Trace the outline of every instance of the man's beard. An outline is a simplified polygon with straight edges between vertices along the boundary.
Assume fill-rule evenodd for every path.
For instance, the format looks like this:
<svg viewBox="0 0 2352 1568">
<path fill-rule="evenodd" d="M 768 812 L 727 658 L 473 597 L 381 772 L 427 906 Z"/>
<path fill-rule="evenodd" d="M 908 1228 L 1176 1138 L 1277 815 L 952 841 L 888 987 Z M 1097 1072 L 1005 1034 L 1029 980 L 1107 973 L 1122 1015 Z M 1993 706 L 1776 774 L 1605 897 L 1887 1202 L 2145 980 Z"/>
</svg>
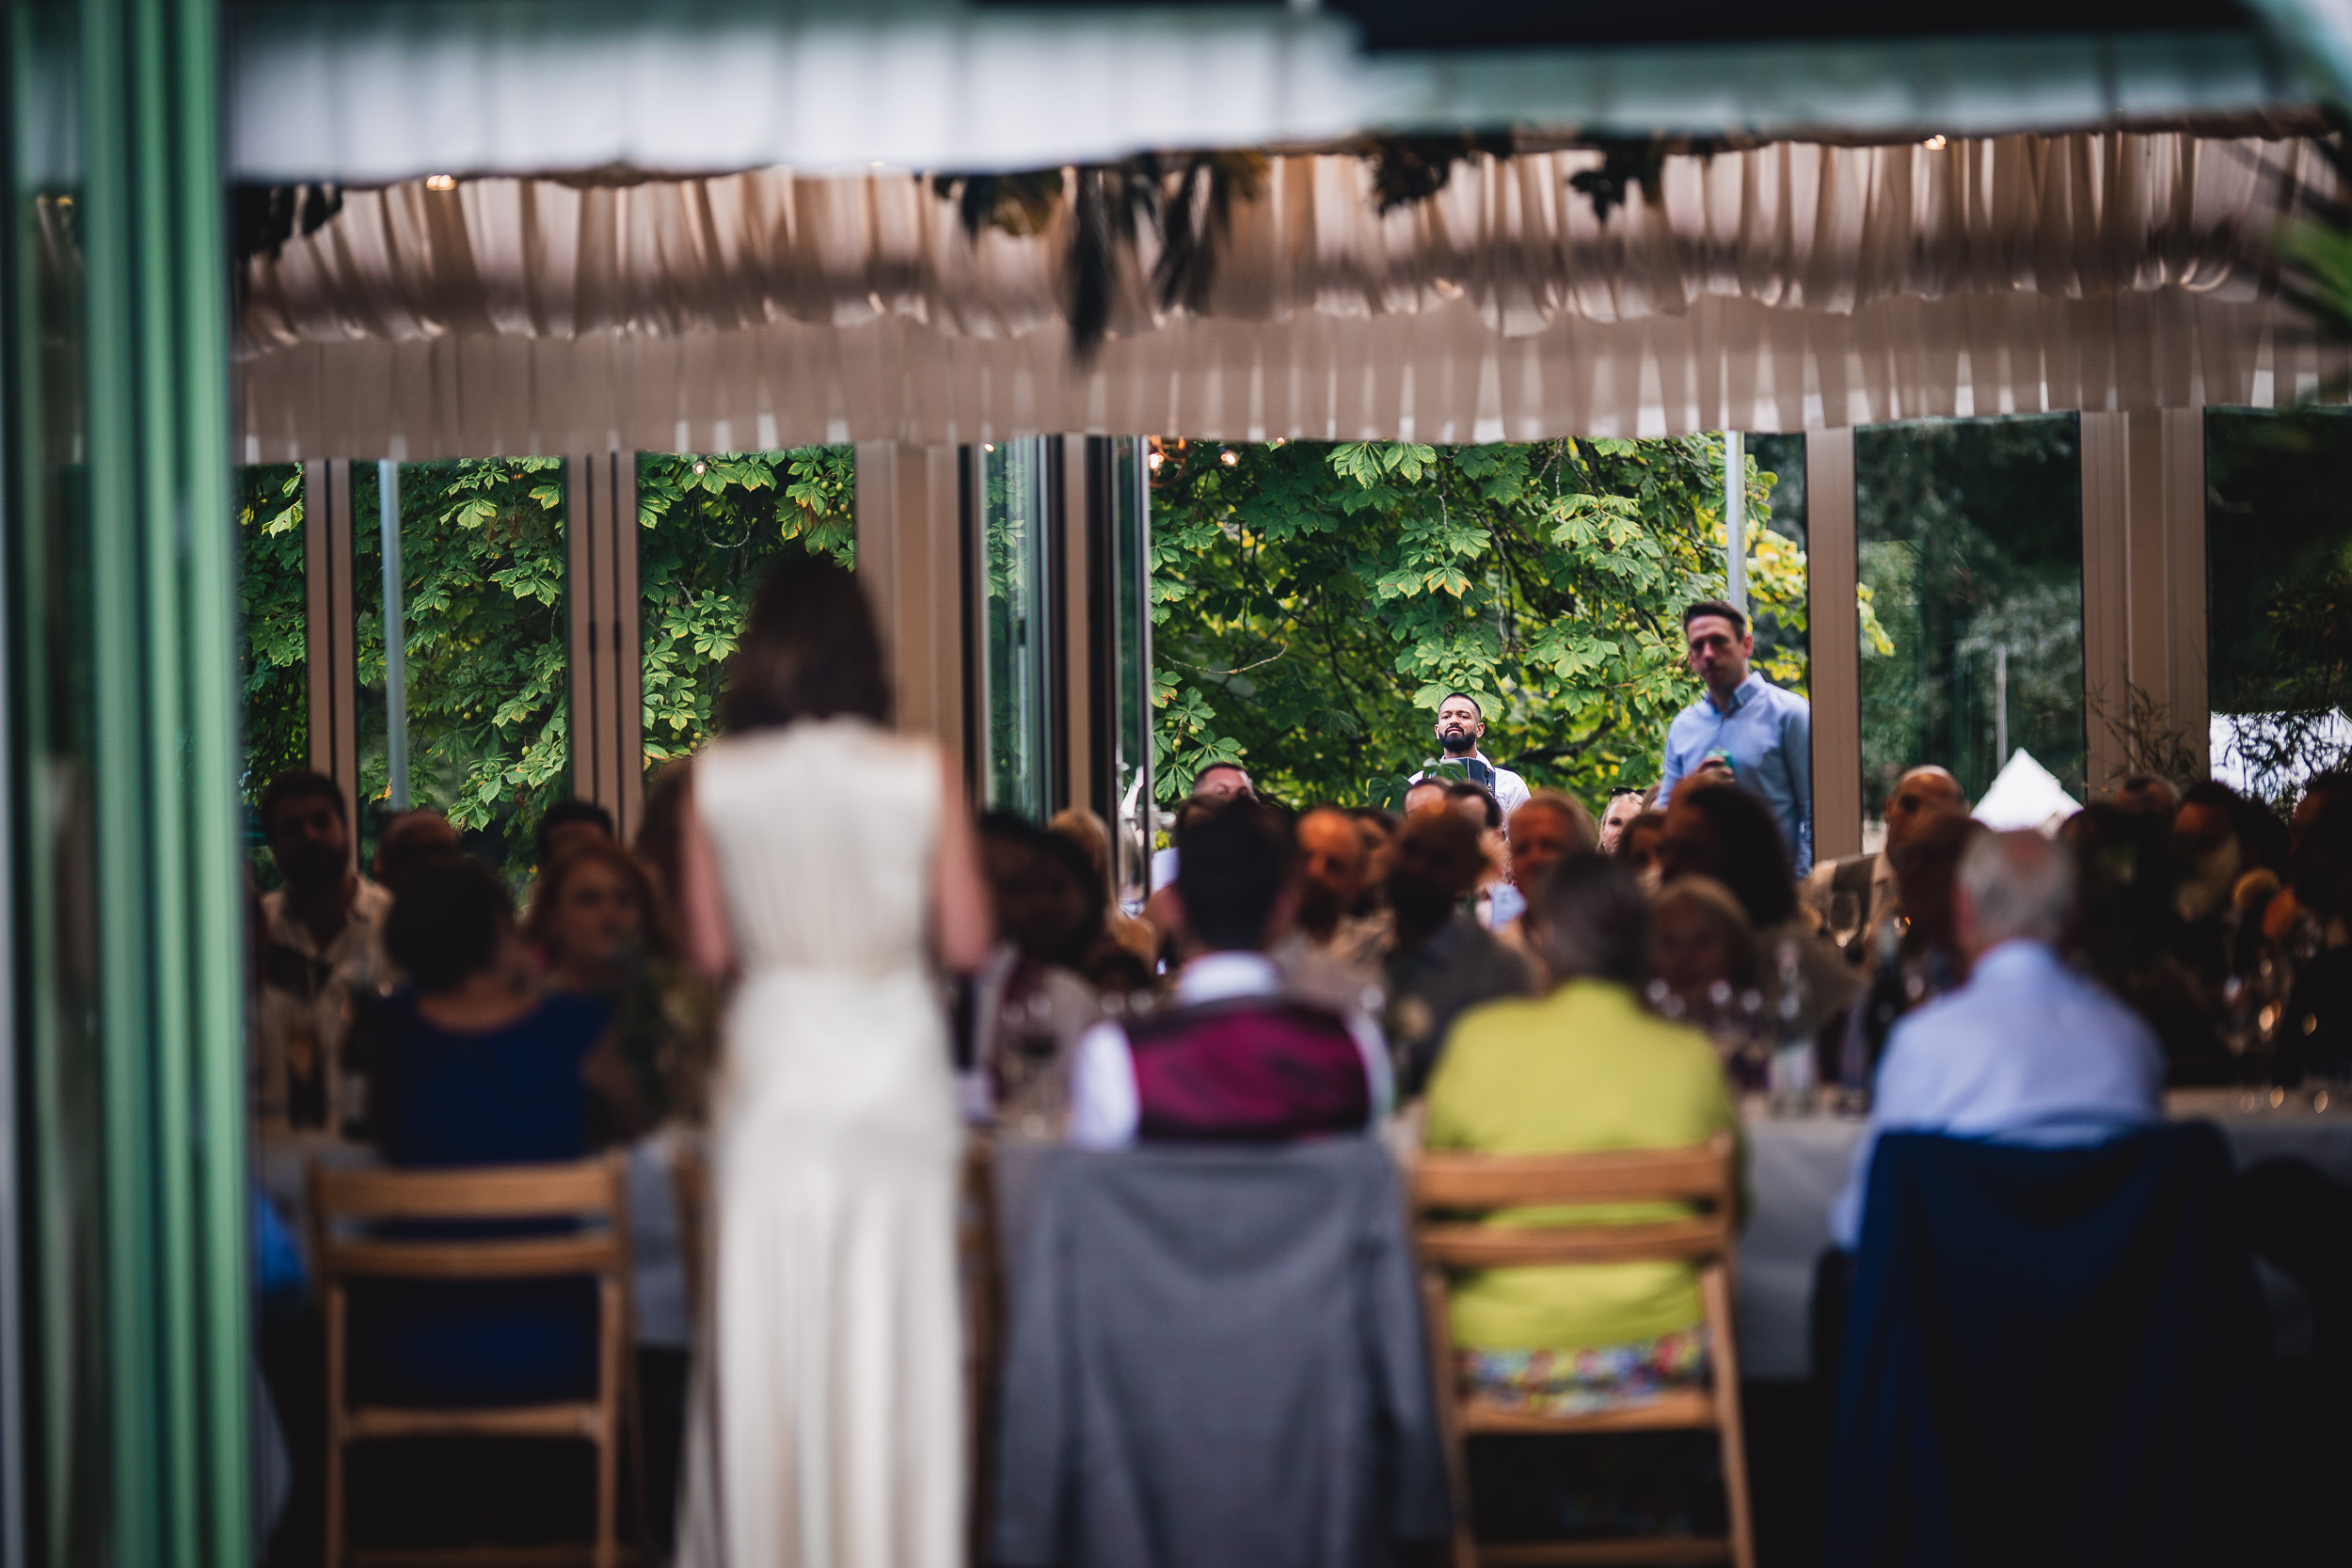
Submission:
<svg viewBox="0 0 2352 1568">
<path fill-rule="evenodd" d="M 1337 892 L 1321 881 L 1306 880 L 1300 884 L 1297 923 L 1309 931 L 1320 933 L 1334 928 L 1344 911 Z"/>
<path fill-rule="evenodd" d="M 1466 755 L 1475 750 L 1474 739 L 1464 725 L 1449 725 L 1440 731 L 1439 736 L 1442 748 L 1446 753 L 1453 755 Z"/>
</svg>

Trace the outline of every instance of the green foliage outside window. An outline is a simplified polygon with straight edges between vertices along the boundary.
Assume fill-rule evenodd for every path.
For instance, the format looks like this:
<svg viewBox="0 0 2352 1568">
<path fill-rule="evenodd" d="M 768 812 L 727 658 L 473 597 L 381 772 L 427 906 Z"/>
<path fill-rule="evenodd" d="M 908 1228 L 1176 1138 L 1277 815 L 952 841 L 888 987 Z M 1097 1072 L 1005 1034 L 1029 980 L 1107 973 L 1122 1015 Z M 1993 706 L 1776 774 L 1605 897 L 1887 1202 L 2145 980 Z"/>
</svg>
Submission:
<svg viewBox="0 0 2352 1568">
<path fill-rule="evenodd" d="M 532 871 L 532 839 L 546 806 L 572 791 L 563 464 L 549 457 L 403 465 L 400 496 L 411 802 L 445 811 L 475 847 L 519 879 Z M 709 733 L 723 659 L 733 651 L 751 592 L 775 557 L 803 548 L 853 563 L 851 449 L 705 457 L 654 453 L 640 459 L 639 536 L 646 766 L 689 752 Z M 271 466 L 239 470 L 246 710 L 244 795 L 249 804 L 280 770 L 307 765 L 309 746 L 303 515 L 299 467 Z M 371 853 L 389 800 L 378 484 L 372 464 L 354 470 L 354 582 L 363 862 Z M 249 834 L 264 886 L 276 880 L 256 830 Z"/>
<path fill-rule="evenodd" d="M 246 633 L 241 668 L 245 730 L 245 764 L 239 783 L 240 797 L 249 808 L 271 780 L 286 769 L 307 766 L 309 746 L 307 673 L 304 513 L 299 465 L 245 467 L 237 471 L 241 613 Z M 248 858 L 261 886 L 274 886 L 278 879 L 254 826 L 247 825 Z"/>
<path fill-rule="evenodd" d="M 1613 784 L 1655 781 L 1667 723 L 1699 690 L 1683 659 L 1678 615 L 1684 603 L 1724 593 L 1723 443 L 1713 436 L 1438 448 L 1406 443 L 1165 446 L 1153 486 L 1152 581 L 1156 692 L 1155 788 L 1163 801 L 1181 798 L 1200 768 L 1223 759 L 1244 763 L 1267 791 L 1293 801 L 1389 802 L 1401 794 L 1402 778 L 1434 752 L 1433 710 L 1451 689 L 1475 693 L 1488 715 L 1485 752 L 1530 779 L 1597 800 Z M 1747 467 L 1750 600 L 1759 621 L 1759 666 L 1775 684 L 1805 689 L 1805 560 L 1800 547 L 1769 529 L 1772 475 Z"/>
<path fill-rule="evenodd" d="M 854 450 L 847 445 L 777 452 L 715 455 L 642 454 L 639 460 L 640 579 L 643 648 L 644 759 L 648 769 L 691 752 L 713 730 L 723 665 L 737 644 L 752 594 L 771 564 L 796 551 L 822 555 L 846 567 L 854 567 Z"/>
</svg>

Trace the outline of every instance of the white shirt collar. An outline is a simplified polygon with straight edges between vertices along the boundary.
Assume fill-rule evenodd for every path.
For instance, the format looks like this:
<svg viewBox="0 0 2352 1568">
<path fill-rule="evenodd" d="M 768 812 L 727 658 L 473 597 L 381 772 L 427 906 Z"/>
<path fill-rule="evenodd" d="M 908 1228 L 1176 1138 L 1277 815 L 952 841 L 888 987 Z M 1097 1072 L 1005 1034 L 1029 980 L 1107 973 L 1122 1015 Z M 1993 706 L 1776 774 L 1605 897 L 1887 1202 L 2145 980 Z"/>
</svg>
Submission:
<svg viewBox="0 0 2352 1568">
<path fill-rule="evenodd" d="M 1203 955 L 1189 961 L 1178 975 L 1174 989 L 1177 1000 L 1186 1006 L 1243 997 L 1277 994 L 1279 985 L 1278 970 L 1272 960 L 1263 953 L 1248 951 L 1221 951 Z"/>
</svg>

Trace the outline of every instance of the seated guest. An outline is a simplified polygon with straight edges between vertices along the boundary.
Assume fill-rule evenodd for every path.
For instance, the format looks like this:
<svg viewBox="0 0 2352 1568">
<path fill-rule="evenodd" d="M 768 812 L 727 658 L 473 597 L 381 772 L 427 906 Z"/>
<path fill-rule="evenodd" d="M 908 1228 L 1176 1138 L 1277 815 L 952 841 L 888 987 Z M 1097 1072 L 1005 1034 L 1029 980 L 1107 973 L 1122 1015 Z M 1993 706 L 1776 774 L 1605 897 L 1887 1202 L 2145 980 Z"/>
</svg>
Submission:
<svg viewBox="0 0 2352 1568">
<path fill-rule="evenodd" d="M 1928 1132 L 2045 1147 L 2090 1145 L 2163 1120 L 2164 1060 L 2153 1030 L 2111 994 L 2068 967 L 2058 956 L 2075 911 L 2076 867 L 2066 847 L 2026 832 L 1979 837 L 1963 855 L 1953 899 L 1954 941 L 1972 964 L 1968 983 L 1897 1022 L 1878 1069 L 1869 1123 L 1854 1154 L 1849 1180 L 1831 1210 L 1831 1235 L 1849 1253 L 1858 1243 L 1872 1151 L 1879 1134 L 1888 1131 Z"/>
<path fill-rule="evenodd" d="M 1867 966 L 1868 987 L 1851 1012 L 1837 1053 L 1826 1066 L 1827 1074 L 1856 1089 L 1866 1085 L 1896 1021 L 1912 1009 L 1956 988 L 1965 974 L 1966 960 L 1955 944 L 1951 895 L 1960 860 L 1967 846 L 1988 830 L 1953 809 L 1928 809 L 1915 816 L 1899 846 L 1891 841 L 1886 857 L 1897 881 L 1894 902 L 1902 918 L 1877 927 Z"/>
<path fill-rule="evenodd" d="M 1235 798 L 1255 798 L 1248 772 L 1237 764 L 1219 762 L 1203 767 L 1196 775 L 1186 803 L 1212 807 Z M 1150 862 L 1150 881 L 1152 894 L 1172 884 L 1180 863 L 1183 837 L 1180 807 L 1178 828 L 1173 833 L 1170 847 L 1153 852 Z"/>
<path fill-rule="evenodd" d="M 1651 962 L 1655 976 L 1650 989 L 1670 1017 L 1690 1021 L 1704 1027 L 1716 1022 L 1724 1026 L 1724 1044 L 1740 1043 L 1733 1038 L 1740 993 L 1756 989 L 1760 981 L 1754 933 L 1740 904 L 1723 885 L 1704 877 L 1684 877 L 1661 889 L 1654 902 Z"/>
<path fill-rule="evenodd" d="M 1108 826 L 1093 810 L 1073 806 L 1053 815 L 1047 831 L 1069 838 L 1082 848 L 1105 891 L 1105 927 L 1118 946 L 1133 954 L 1148 974 L 1156 961 L 1156 936 L 1147 925 L 1128 914 L 1120 907 L 1112 860 L 1112 836 Z"/>
<path fill-rule="evenodd" d="M 990 812 L 979 820 L 980 862 L 1001 945 L 972 978 L 971 1058 L 961 1087 L 966 1116 L 975 1125 L 993 1125 L 1001 1135 L 1026 1140 L 1060 1137 L 1068 1116 L 1070 1070 L 1078 1038 L 1103 1015 L 1102 995 L 1072 961 L 1087 949 L 1087 892 L 1052 847 L 1052 835 L 1012 813 Z M 1135 972 L 1147 984 L 1150 973 L 1135 963 Z M 1134 962 L 1114 948 L 1117 959 Z"/>
<path fill-rule="evenodd" d="M 1739 1126 L 1713 1048 L 1697 1031 L 1651 1016 L 1637 998 L 1650 958 L 1650 911 L 1636 882 L 1620 863 L 1581 851 L 1556 866 L 1544 890 L 1538 940 L 1556 987 L 1543 999 L 1497 1001 L 1462 1015 L 1430 1080 L 1424 1140 L 1428 1148 L 1510 1155 L 1693 1147 Z M 1640 1403 L 1702 1376 L 1707 1355 L 1696 1272 L 1688 1264 L 1646 1261 L 1491 1270 L 1463 1276 L 1451 1288 L 1456 1353 L 1466 1384 L 1496 1402 L 1548 1415 L 1580 1414 Z M 1670 1207 L 1612 1209 L 1611 1217 L 1630 1222 L 1674 1217 Z"/>
<path fill-rule="evenodd" d="M 459 848 L 459 833 L 443 813 L 428 808 L 417 808 L 393 814 L 383 828 L 372 866 L 376 881 L 398 896 L 410 876 L 421 864 Z"/>
<path fill-rule="evenodd" d="M 647 1116 L 657 1122 L 675 1112 L 697 1115 L 715 1046 L 715 1009 L 708 990 L 675 965 L 666 911 L 651 874 L 642 862 L 607 840 L 589 839 L 564 851 L 543 872 L 532 899 L 525 934 L 538 949 L 548 987 L 561 994 L 593 998 L 612 1014 L 615 1041 Z"/>
<path fill-rule="evenodd" d="M 2223 1010 L 2218 987 L 2201 987 L 2196 965 L 2185 957 L 2189 927 L 2181 913 L 2182 864 L 2176 857 L 2171 819 L 2152 810 L 2135 810 L 2104 800 L 2095 801 L 2067 821 L 2059 835 L 2075 856 L 2078 913 L 2070 957 L 2155 1030 L 2174 1084 L 2233 1083 L 2242 1069 L 2222 1039 Z"/>
<path fill-rule="evenodd" d="M 1363 1131 L 1385 1115 L 1390 1098 L 1387 1056 L 1376 1033 L 1323 1008 L 1283 998 L 1268 947 L 1285 934 L 1297 907 L 1296 849 L 1279 816 L 1253 801 L 1233 801 L 1189 828 L 1175 886 L 1185 935 L 1186 960 L 1174 984 L 1174 1006 L 1146 1017 L 1100 1022 L 1080 1040 L 1071 1081 L 1070 1142 L 1098 1149 L 1145 1142 L 1268 1142 Z"/>
<path fill-rule="evenodd" d="M 1864 963 L 1874 950 L 1874 935 L 1902 916 L 1892 859 L 1918 822 L 1931 813 L 1967 814 L 1968 802 L 1956 779 L 1942 767 L 1927 765 L 1905 770 L 1882 806 L 1886 840 L 1881 852 L 1818 862 L 1802 884 L 1803 899 L 1843 947 L 1851 962 Z M 1851 912 L 1841 919 L 1840 904 Z"/>
<path fill-rule="evenodd" d="M 551 804 L 540 821 L 533 842 L 538 865 L 543 868 L 569 848 L 587 842 L 618 842 L 613 818 L 608 808 L 580 798 L 566 798 Z"/>
<path fill-rule="evenodd" d="M 2145 772 L 2129 775 L 2118 784 L 2107 798 L 2107 802 L 2123 812 L 2152 816 L 2169 823 L 2182 803 L 2182 793 L 2176 784 L 2162 776 Z"/>
<path fill-rule="evenodd" d="M 1357 822 L 1346 812 L 1332 806 L 1309 810 L 1297 822 L 1296 837 L 1301 858 L 1300 892 L 1295 939 L 1326 960 L 1359 977 L 1359 988 L 1373 981 L 1391 937 L 1391 921 L 1385 909 L 1359 916 L 1368 852 Z"/>
<path fill-rule="evenodd" d="M 420 869 L 387 921 L 385 944 L 414 988 L 388 1003 L 377 1091 L 376 1138 L 391 1164 L 424 1166 L 551 1162 L 580 1158 L 590 1150 L 591 1101 L 625 1132 L 645 1124 L 642 1099 L 618 1053 L 608 1008 L 588 997 L 541 993 L 531 954 L 516 929 L 511 898 L 497 873 L 467 857 L 450 854 Z"/>
<path fill-rule="evenodd" d="M 1540 964 L 1530 940 L 1526 917 L 1529 905 L 1537 895 L 1544 879 L 1566 855 L 1594 849 L 1597 835 L 1585 809 L 1570 796 L 1548 789 L 1536 791 L 1508 819 L 1509 884 L 1517 895 L 1519 913 L 1491 927 L 1502 941 L 1530 961 L 1531 968 L 1540 972 Z"/>
<path fill-rule="evenodd" d="M 1613 855 L 1626 863 L 1645 891 L 1655 894 L 1663 881 L 1663 843 L 1667 818 L 1665 813 L 1645 809 L 1626 824 L 1620 832 Z"/>
<path fill-rule="evenodd" d="M 1696 773 L 1674 792 L 1661 849 L 1666 881 L 1691 875 L 1708 876 L 1722 883 L 1740 901 L 1750 921 L 1767 977 L 1766 1012 L 1778 1017 L 1782 974 L 1791 958 L 1803 990 L 1798 1008 L 1798 1027 L 1809 1037 L 1842 1022 L 1862 983 L 1834 944 L 1814 929 L 1800 909 L 1788 847 L 1769 804 L 1749 790 Z"/>
<path fill-rule="evenodd" d="M 511 897 L 495 871 L 465 857 L 451 854 L 418 869 L 388 919 L 385 942 L 415 989 L 395 996 L 386 1009 L 373 1127 L 386 1158 L 395 1166 L 441 1167 L 565 1162 L 590 1153 L 593 1102 L 605 1124 L 627 1135 L 644 1124 L 641 1101 L 613 1044 L 607 1009 L 591 999 L 541 993 L 529 952 L 515 928 Z M 595 1296 L 582 1281 L 531 1281 L 507 1284 L 376 1282 L 353 1297 L 356 1397 L 431 1404 L 505 1403 L 577 1396 L 594 1369 Z"/>
<path fill-rule="evenodd" d="M 1405 815 L 1408 818 L 1427 809 L 1443 806 L 1447 800 L 1447 780 L 1425 779 L 1410 785 L 1406 794 L 1404 805 Z"/>
<path fill-rule="evenodd" d="M 1489 864 L 1481 832 L 1456 811 L 1432 809 L 1407 818 L 1389 888 L 1397 935 L 1386 963 L 1390 1032 L 1396 1052 L 1401 1093 L 1408 1099 L 1418 1093 L 1456 1015 L 1478 1002 L 1530 993 L 1534 978 L 1527 961 L 1481 927 L 1464 906 Z"/>
<path fill-rule="evenodd" d="M 1621 785 L 1612 789 L 1598 826 L 1598 847 L 1601 853 L 1613 855 L 1625 827 L 1647 810 L 1647 791 L 1641 787 Z"/>
<path fill-rule="evenodd" d="M 1398 816 L 1375 806 L 1350 807 L 1348 814 L 1356 825 L 1364 847 L 1365 856 L 1358 900 L 1351 913 L 1360 918 L 1386 911 L 1385 891 L 1387 879 L 1393 863 L 1397 837 L 1402 826 Z"/>
</svg>

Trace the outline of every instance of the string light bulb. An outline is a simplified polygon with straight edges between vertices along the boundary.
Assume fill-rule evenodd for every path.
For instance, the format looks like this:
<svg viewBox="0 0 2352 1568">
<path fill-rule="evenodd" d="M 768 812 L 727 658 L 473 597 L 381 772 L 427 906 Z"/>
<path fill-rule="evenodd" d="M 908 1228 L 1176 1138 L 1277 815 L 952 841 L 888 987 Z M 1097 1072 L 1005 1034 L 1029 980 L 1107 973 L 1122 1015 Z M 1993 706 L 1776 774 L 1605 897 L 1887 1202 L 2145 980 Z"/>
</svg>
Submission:
<svg viewBox="0 0 2352 1568">
<path fill-rule="evenodd" d="M 692 465 L 692 471 L 697 476 L 703 476 L 707 471 L 707 465 L 706 461 L 698 458 Z"/>
<path fill-rule="evenodd" d="M 1149 455 L 1147 460 L 1149 468 L 1155 472 L 1160 469 L 1165 460 L 1162 452 L 1153 450 Z"/>
<path fill-rule="evenodd" d="M 983 443 L 983 451 L 989 453 L 993 453 L 995 450 L 994 443 Z"/>
<path fill-rule="evenodd" d="M 1931 151 L 1939 151 L 1945 150 L 1947 145 L 1947 138 L 1940 133 L 1930 136 L 1921 143 L 1922 149 Z"/>
<path fill-rule="evenodd" d="M 453 174 L 430 174 L 425 181 L 426 189 L 436 191 L 451 191 L 456 187 L 457 182 Z"/>
<path fill-rule="evenodd" d="M 1228 467 L 1238 466 L 1238 453 L 1230 449 L 1221 451 L 1219 461 Z"/>
</svg>

